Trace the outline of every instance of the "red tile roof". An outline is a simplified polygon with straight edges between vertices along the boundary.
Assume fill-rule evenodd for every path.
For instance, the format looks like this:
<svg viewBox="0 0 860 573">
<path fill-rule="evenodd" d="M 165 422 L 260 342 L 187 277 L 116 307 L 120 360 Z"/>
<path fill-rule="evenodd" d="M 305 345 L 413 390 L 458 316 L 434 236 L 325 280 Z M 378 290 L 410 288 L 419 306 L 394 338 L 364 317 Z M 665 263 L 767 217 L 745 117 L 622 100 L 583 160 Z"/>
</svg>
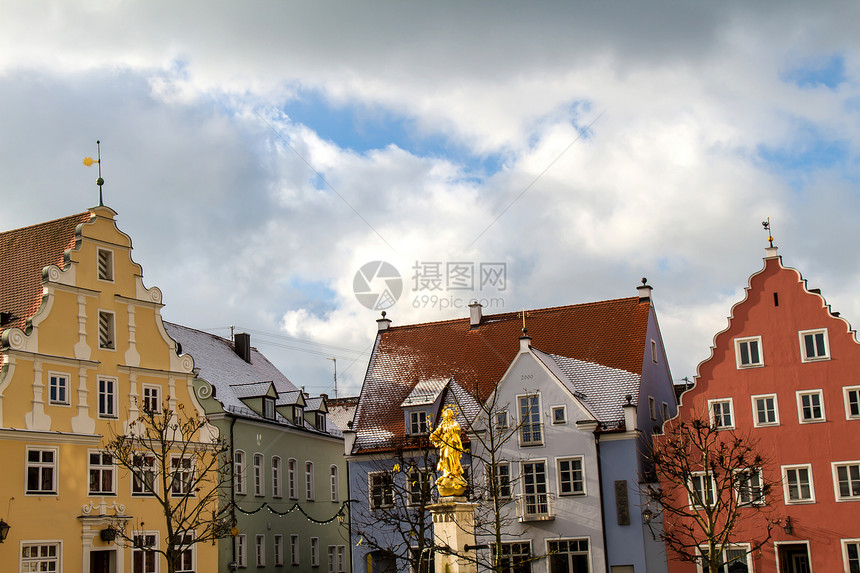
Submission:
<svg viewBox="0 0 860 573">
<path fill-rule="evenodd" d="M 0 312 L 11 313 L 11 318 L 0 325 L 0 334 L 3 330 L 13 327 L 25 328 L 27 319 L 33 316 L 40 307 L 42 299 L 42 270 L 45 266 L 54 265 L 65 269 L 64 252 L 75 247 L 76 236 L 75 230 L 78 225 L 89 221 L 92 215 L 89 211 L 51 221 L 0 233 Z"/>
<path fill-rule="evenodd" d="M 357 432 L 356 453 L 366 447 L 376 449 L 386 440 L 394 441 L 404 436 L 404 417 L 400 406 L 419 380 L 450 377 L 480 400 L 487 398 L 518 352 L 522 326 L 520 312 L 484 316 L 479 328 L 471 330 L 468 318 L 440 322 L 392 327 L 378 334 L 362 390 L 354 426 Z M 638 297 L 627 298 L 527 311 L 526 324 L 532 346 L 548 353 L 603 365 L 641 375 L 650 303 L 640 303 Z"/>
</svg>

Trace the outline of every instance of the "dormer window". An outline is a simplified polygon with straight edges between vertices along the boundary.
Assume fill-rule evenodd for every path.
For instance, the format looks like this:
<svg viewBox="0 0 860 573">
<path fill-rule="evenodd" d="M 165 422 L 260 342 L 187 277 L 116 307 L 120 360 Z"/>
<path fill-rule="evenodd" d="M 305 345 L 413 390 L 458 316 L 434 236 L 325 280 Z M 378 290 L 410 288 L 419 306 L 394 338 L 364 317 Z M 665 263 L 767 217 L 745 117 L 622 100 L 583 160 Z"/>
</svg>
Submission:
<svg viewBox="0 0 860 573">
<path fill-rule="evenodd" d="M 272 420 L 275 418 L 275 402 L 273 398 L 269 397 L 263 397 L 263 416 L 265 419 Z"/>
<path fill-rule="evenodd" d="M 429 432 L 427 421 L 427 415 L 426 411 L 412 411 L 410 414 L 410 433 L 414 435 L 421 434 L 425 434 Z"/>
<path fill-rule="evenodd" d="M 293 406 L 293 423 L 300 426 L 304 426 L 304 409 L 299 406 Z"/>
<path fill-rule="evenodd" d="M 315 425 L 316 429 L 322 431 L 326 431 L 326 417 L 324 413 L 320 412 L 316 412 L 315 417 Z"/>
</svg>

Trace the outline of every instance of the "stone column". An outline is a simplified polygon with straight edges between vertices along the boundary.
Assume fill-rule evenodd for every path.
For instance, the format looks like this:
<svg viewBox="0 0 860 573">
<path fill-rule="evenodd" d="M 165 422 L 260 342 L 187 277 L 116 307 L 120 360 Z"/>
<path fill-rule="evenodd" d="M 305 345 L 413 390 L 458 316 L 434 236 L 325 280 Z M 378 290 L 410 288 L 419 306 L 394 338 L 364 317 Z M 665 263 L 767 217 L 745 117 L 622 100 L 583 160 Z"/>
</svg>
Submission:
<svg viewBox="0 0 860 573">
<path fill-rule="evenodd" d="M 465 497 L 457 496 L 440 497 L 438 503 L 428 506 L 432 516 L 436 547 L 448 547 L 454 554 L 449 554 L 439 551 L 434 552 L 435 573 L 476 573 L 477 567 L 474 561 L 470 559 L 465 559 L 460 556 L 468 556 L 472 558 L 476 556 L 475 550 L 466 551 L 466 545 L 475 546 L 475 508 L 477 504 L 468 502 Z"/>
</svg>

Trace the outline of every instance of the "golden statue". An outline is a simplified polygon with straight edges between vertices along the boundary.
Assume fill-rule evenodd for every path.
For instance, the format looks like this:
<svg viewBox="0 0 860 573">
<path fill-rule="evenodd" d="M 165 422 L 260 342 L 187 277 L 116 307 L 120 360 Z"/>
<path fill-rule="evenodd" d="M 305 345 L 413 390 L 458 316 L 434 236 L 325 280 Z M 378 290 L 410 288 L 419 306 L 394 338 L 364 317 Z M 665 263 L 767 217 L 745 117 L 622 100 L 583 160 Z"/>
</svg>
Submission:
<svg viewBox="0 0 860 573">
<path fill-rule="evenodd" d="M 467 486 L 467 482 L 463 477 L 463 469 L 460 462 L 463 448 L 460 433 L 461 429 L 451 408 L 446 408 L 443 412 L 440 422 L 430 436 L 431 443 L 439 449 L 439 459 L 436 470 L 442 471 L 442 476 L 435 480 L 440 496 L 458 496 L 463 495 Z"/>
</svg>

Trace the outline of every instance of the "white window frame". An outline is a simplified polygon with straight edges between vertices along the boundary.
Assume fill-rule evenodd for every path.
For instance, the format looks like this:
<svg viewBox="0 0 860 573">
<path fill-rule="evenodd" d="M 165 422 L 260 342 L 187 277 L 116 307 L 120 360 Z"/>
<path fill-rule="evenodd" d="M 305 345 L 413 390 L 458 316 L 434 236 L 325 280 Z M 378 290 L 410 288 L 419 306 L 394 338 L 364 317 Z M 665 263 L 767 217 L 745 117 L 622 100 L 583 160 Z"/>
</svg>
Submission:
<svg viewBox="0 0 860 573">
<path fill-rule="evenodd" d="M 177 565 L 176 573 L 192 573 L 197 570 L 196 553 L 196 543 L 191 543 L 189 544 L 183 544 L 186 548 L 179 553 L 180 557 L 187 552 L 190 554 L 190 563 L 187 568 L 181 569 L 181 563 Z M 194 532 L 185 531 L 183 537 L 189 537 L 194 538 Z"/>
<path fill-rule="evenodd" d="M 804 363 L 831 360 L 827 327 L 818 329 L 805 330 L 798 333 L 799 338 L 801 362 Z M 807 336 L 812 336 L 816 354 L 810 357 L 807 352 L 806 341 Z M 824 353 L 819 355 L 817 352 L 819 350 L 817 342 L 814 337 L 819 334 L 823 335 L 822 337 Z"/>
<path fill-rule="evenodd" d="M 750 551 L 750 545 L 742 543 L 735 543 L 731 544 L 725 544 L 720 552 L 722 555 L 723 568 L 720 569 L 722 572 L 728 563 L 726 563 L 728 551 L 745 551 L 744 555 L 741 557 L 746 564 L 749 572 L 753 572 L 754 568 L 752 562 Z M 701 559 L 696 563 L 696 569 L 697 573 L 702 573 L 706 570 L 702 569 Z M 707 546 L 697 548 L 702 557 L 706 552 Z"/>
<path fill-rule="evenodd" d="M 151 411 L 156 414 L 161 413 L 161 385 L 143 384 L 143 389 L 142 410 L 147 411 Z"/>
<path fill-rule="evenodd" d="M 262 453 L 256 452 L 253 457 L 254 496 L 259 497 L 263 497 L 265 494 L 264 471 L 264 457 Z"/>
<path fill-rule="evenodd" d="M 266 567 L 265 535 L 265 534 L 255 534 L 255 559 L 257 567 Z"/>
<path fill-rule="evenodd" d="M 765 365 L 763 353 L 762 336 L 753 336 L 751 337 L 742 337 L 734 339 L 734 345 L 736 361 L 736 365 L 738 369 L 742 369 L 762 367 Z M 750 361 L 746 364 L 742 363 L 742 356 L 741 345 L 750 343 L 753 342 L 757 345 L 758 361 L 756 362 L 752 361 L 752 355 L 749 356 Z"/>
<path fill-rule="evenodd" d="M 91 497 L 97 497 L 105 495 L 116 495 L 117 491 L 117 470 L 116 465 L 112 460 L 114 458 L 107 452 L 91 449 L 87 451 L 87 495 Z M 91 489 L 93 472 L 97 473 L 99 477 L 99 483 L 103 483 L 104 472 L 110 472 L 110 488 L 106 491 L 94 491 Z M 111 460 L 110 464 L 104 464 L 104 456 L 108 456 Z M 98 462 L 93 465 L 92 456 L 98 456 Z"/>
<path fill-rule="evenodd" d="M 556 459 L 557 490 L 559 496 L 582 496 L 587 495 L 586 486 L 586 480 L 584 456 L 566 456 L 557 458 Z M 561 466 L 563 462 L 574 462 L 579 461 L 579 468 L 578 472 L 582 477 L 578 480 L 581 485 L 581 491 L 576 491 L 574 485 L 578 482 L 572 478 L 576 471 L 572 466 L 567 472 L 563 471 Z M 570 481 L 571 485 L 571 492 L 562 492 L 562 486 L 565 481 L 562 475 L 566 473 L 570 473 L 571 477 Z"/>
<path fill-rule="evenodd" d="M 50 540 L 31 540 L 21 541 L 18 554 L 20 570 L 24 571 L 24 564 L 56 563 L 55 573 L 61 573 L 63 566 L 63 540 L 56 539 Z M 41 547 L 56 547 L 55 556 L 42 556 Z M 32 557 L 28 556 L 25 562 L 24 551 L 30 548 L 37 548 L 38 555 Z M 37 566 L 36 570 L 41 571 L 43 567 Z"/>
<path fill-rule="evenodd" d="M 291 563 L 291 565 L 296 566 L 300 565 L 299 544 L 299 534 L 291 534 L 290 537 Z"/>
<path fill-rule="evenodd" d="M 310 558 L 312 567 L 318 567 L 320 563 L 320 554 L 319 556 L 320 548 L 319 537 L 310 537 Z"/>
<path fill-rule="evenodd" d="M 27 446 L 25 452 L 25 464 L 24 473 L 25 495 L 29 496 L 58 495 L 59 453 L 58 448 L 54 447 L 34 446 Z M 30 490 L 29 486 L 29 469 L 32 467 L 39 468 L 39 489 Z M 47 490 L 41 489 L 43 474 L 44 470 L 50 470 L 51 474 L 51 489 Z M 52 452 L 52 462 L 46 462 L 41 459 L 44 452 Z M 40 452 L 39 461 L 30 461 L 30 452 Z"/>
<path fill-rule="evenodd" d="M 851 564 L 849 560 L 848 547 L 850 545 L 856 546 L 855 550 L 856 554 L 856 562 L 860 567 L 860 538 L 848 538 L 839 540 L 842 549 L 843 563 L 844 571 L 850 571 Z"/>
<path fill-rule="evenodd" d="M 110 350 L 115 351 L 117 347 L 116 334 L 116 314 L 112 311 L 99 309 L 97 314 L 98 344 L 100 350 Z"/>
<path fill-rule="evenodd" d="M 280 456 L 272 456 L 271 461 L 272 496 L 275 498 L 282 498 L 283 494 L 282 487 L 282 461 Z"/>
<path fill-rule="evenodd" d="M 496 471 L 494 472 L 488 463 L 486 469 L 489 478 L 497 480 L 497 490 L 500 500 L 509 500 L 513 495 L 513 483 L 511 477 L 511 464 L 507 461 L 500 461 L 496 463 Z"/>
<path fill-rule="evenodd" d="M 193 487 L 195 476 L 195 459 L 190 456 L 182 456 L 177 454 L 170 457 L 171 482 L 170 497 L 196 497 Z M 189 464 L 186 468 L 186 460 Z"/>
<path fill-rule="evenodd" d="M 389 508 L 394 505 L 394 490 L 393 477 L 391 473 L 387 471 L 368 472 L 368 483 L 369 505 L 371 510 Z M 374 478 L 378 476 L 387 476 L 387 483 L 374 484 Z M 379 496 L 381 502 L 377 503 L 374 501 L 376 497 L 374 493 L 375 488 L 380 488 L 381 492 Z"/>
<path fill-rule="evenodd" d="M 263 411 L 263 417 L 268 420 L 274 420 L 276 416 L 275 413 L 275 399 L 269 396 L 264 396 L 262 401 Z"/>
<path fill-rule="evenodd" d="M 284 566 L 284 538 L 283 534 L 274 534 L 273 537 L 274 563 L 275 566 Z"/>
<path fill-rule="evenodd" d="M 426 411 L 422 410 L 413 410 L 409 412 L 409 421 L 410 435 L 421 435 L 429 433 L 430 430 L 429 417 Z"/>
<path fill-rule="evenodd" d="M 97 249 L 97 280 L 112 283 L 114 282 L 114 254 L 113 250 L 99 247 Z M 103 267 L 102 262 L 103 257 L 105 262 L 105 272 L 101 272 Z"/>
<path fill-rule="evenodd" d="M 154 496 L 158 490 L 158 482 L 155 455 L 142 452 L 132 454 L 132 463 L 138 459 L 144 463 L 140 465 L 135 465 L 132 471 L 131 482 L 131 495 L 134 497 Z M 145 478 L 146 474 L 151 474 L 151 491 L 146 488 L 147 481 Z"/>
<path fill-rule="evenodd" d="M 305 477 L 306 501 L 315 501 L 315 487 L 314 464 L 312 461 L 305 461 Z"/>
<path fill-rule="evenodd" d="M 97 403 L 98 418 L 103 419 L 118 419 L 118 381 L 117 377 L 97 376 L 97 395 L 98 405 Z M 101 385 L 104 381 L 105 386 Z"/>
<path fill-rule="evenodd" d="M 763 474 L 761 468 L 747 468 L 734 471 L 734 484 L 735 493 L 738 505 L 747 507 L 760 506 L 766 505 L 767 501 L 763 489 Z M 750 501 L 743 501 L 742 496 L 742 491 L 739 476 L 743 474 L 754 475 L 757 479 L 758 485 L 747 485 Z"/>
<path fill-rule="evenodd" d="M 158 552 L 160 532 L 156 530 L 140 530 L 132 532 L 132 550 L 131 567 L 134 572 L 134 560 L 139 554 L 143 562 L 143 573 L 158 573 L 159 569 L 160 554 Z M 148 555 L 152 557 L 152 568 L 147 568 L 146 560 Z M 142 541 L 138 543 L 140 537 Z"/>
<path fill-rule="evenodd" d="M 584 551 L 580 550 L 575 551 L 559 552 L 559 553 L 567 555 L 586 555 L 588 562 L 588 567 L 589 571 L 593 570 L 594 565 L 591 551 L 592 545 L 590 537 L 586 536 L 581 537 L 553 538 L 545 540 L 546 551 L 547 551 L 546 555 L 550 556 L 547 563 L 551 563 L 551 556 L 554 552 L 550 545 L 555 544 L 575 542 L 579 543 L 584 542 L 588 548 Z"/>
<path fill-rule="evenodd" d="M 330 490 L 331 498 L 332 502 L 339 502 L 339 469 L 337 465 L 333 464 L 330 467 L 330 484 L 331 492 Z"/>
<path fill-rule="evenodd" d="M 551 421 L 553 425 L 560 425 L 567 424 L 567 409 L 566 405 L 560 405 L 556 406 L 551 406 Z M 557 416 L 557 412 L 561 411 L 561 416 L 560 420 Z"/>
<path fill-rule="evenodd" d="M 821 389 L 812 389 L 808 390 L 798 391 L 796 393 L 798 416 L 799 423 L 804 424 L 826 422 L 826 414 L 823 390 Z M 821 416 L 807 419 L 804 418 L 803 411 L 803 398 L 806 396 L 817 396 L 819 397 L 819 403 L 818 407 L 820 410 Z M 810 408 L 813 407 L 810 401 Z"/>
<path fill-rule="evenodd" d="M 289 458 L 288 463 L 288 488 L 289 498 L 296 500 L 298 499 L 297 484 L 297 460 L 294 458 Z"/>
<path fill-rule="evenodd" d="M 245 495 L 247 492 L 246 465 L 246 455 L 244 450 L 239 449 L 235 451 L 233 461 L 235 490 L 236 494 Z"/>
<path fill-rule="evenodd" d="M 732 397 L 708 400 L 708 410 L 711 424 L 719 430 L 730 430 L 735 429 L 735 417 Z M 729 407 L 728 408 L 729 425 L 724 424 L 726 415 L 725 406 Z M 719 420 L 715 411 L 719 406 L 720 413 Z"/>
<path fill-rule="evenodd" d="M 506 410 L 502 410 L 495 413 L 495 423 L 497 428 L 501 429 L 505 429 L 509 428 L 510 422 L 509 414 Z"/>
<path fill-rule="evenodd" d="M 541 394 L 538 392 L 518 395 L 517 394 L 516 399 L 519 428 L 518 435 L 520 446 L 541 446 L 545 443 L 542 419 Z M 526 405 L 530 411 L 527 412 L 528 420 L 524 417 L 523 408 L 523 399 L 530 401 Z M 536 410 L 534 406 L 536 401 Z"/>
<path fill-rule="evenodd" d="M 846 420 L 860 420 L 860 386 L 849 386 L 847 387 L 843 387 L 843 398 L 845 410 Z M 856 399 L 856 404 L 857 414 L 852 414 L 851 409 L 851 403 L 850 394 L 854 392 Z"/>
<path fill-rule="evenodd" d="M 779 426 L 780 424 L 778 399 L 777 394 L 762 394 L 751 396 L 751 400 L 753 423 L 754 427 L 762 427 Z M 759 420 L 758 413 L 758 400 L 766 400 L 771 398 L 773 401 L 773 407 L 774 421 L 762 422 Z"/>
<path fill-rule="evenodd" d="M 48 390 L 49 401 L 51 405 L 60 406 L 70 406 L 70 374 L 61 372 L 48 372 L 49 385 Z M 55 389 L 58 396 L 56 400 L 52 395 Z M 61 400 L 59 394 L 62 394 L 63 398 Z"/>
<path fill-rule="evenodd" d="M 845 502 L 860 501 L 860 461 L 855 460 L 851 461 L 847 461 L 831 462 L 832 473 L 834 484 L 834 494 L 837 502 Z M 857 479 L 853 479 L 849 474 L 849 488 L 856 492 L 844 497 L 841 493 L 838 471 L 840 467 L 856 468 L 857 472 Z M 856 489 L 852 485 L 852 483 L 857 485 Z"/>
<path fill-rule="evenodd" d="M 813 473 L 811 464 L 797 464 L 781 466 L 781 472 L 784 490 L 784 503 L 787 505 L 804 504 L 815 503 L 815 493 Z M 808 485 L 810 494 L 809 498 L 805 498 L 791 499 L 789 493 L 790 486 L 788 472 L 790 471 L 803 470 L 807 470 L 808 480 Z M 800 491 L 801 482 L 798 482 L 798 491 Z"/>
<path fill-rule="evenodd" d="M 528 558 L 532 558 L 531 544 L 531 540 L 523 540 L 521 541 L 506 541 L 502 543 L 501 550 L 501 559 L 503 562 L 507 556 L 509 560 L 514 557 L 520 558 L 524 557 Z M 490 544 L 491 554 L 495 561 L 495 556 L 496 548 L 495 544 Z M 514 554 L 514 548 L 521 549 L 525 547 L 526 551 L 525 553 L 518 551 Z M 518 569 L 508 565 L 505 570 L 508 571 L 514 571 Z"/>
<path fill-rule="evenodd" d="M 690 489 L 695 492 L 702 498 L 703 493 L 705 498 L 701 501 L 712 504 L 716 502 L 717 496 L 716 484 L 712 473 L 704 471 L 696 471 L 690 473 Z M 690 509 L 695 510 L 705 509 L 707 506 L 697 504 L 690 492 L 689 499 L 689 505 Z M 696 479 L 702 480 L 701 489 L 696 487 Z M 709 485 L 710 501 L 708 498 L 708 493 L 704 489 Z"/>
<path fill-rule="evenodd" d="M 422 480 L 431 485 L 433 472 L 425 468 L 412 467 L 407 473 L 408 484 L 406 489 L 408 505 L 413 506 L 420 505 L 423 493 L 422 486 Z M 433 487 L 428 487 L 429 492 Z M 424 501 L 428 503 L 429 499 Z"/>
<path fill-rule="evenodd" d="M 236 562 L 239 567 L 247 567 L 247 538 L 246 534 L 240 534 L 235 537 L 236 557 Z"/>
<path fill-rule="evenodd" d="M 528 459 L 520 461 L 520 486 L 522 502 L 522 517 L 527 518 L 549 515 L 552 510 L 552 506 L 550 490 L 550 470 L 546 459 Z M 533 491 L 527 492 L 529 476 L 535 481 L 531 484 Z M 542 482 L 538 478 L 542 477 L 538 469 L 539 464 L 543 465 Z M 531 467 L 532 471 L 527 470 Z"/>
</svg>

